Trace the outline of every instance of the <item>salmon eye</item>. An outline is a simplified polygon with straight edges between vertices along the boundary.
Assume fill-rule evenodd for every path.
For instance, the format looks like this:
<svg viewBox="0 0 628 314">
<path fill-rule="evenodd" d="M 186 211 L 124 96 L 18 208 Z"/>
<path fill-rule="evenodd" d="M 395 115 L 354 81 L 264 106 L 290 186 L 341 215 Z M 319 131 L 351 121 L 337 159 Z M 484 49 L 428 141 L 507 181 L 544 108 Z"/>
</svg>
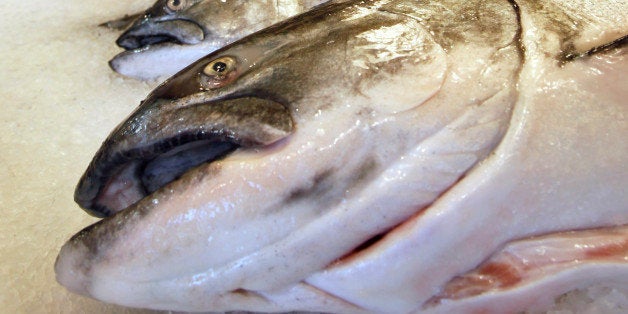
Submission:
<svg viewBox="0 0 628 314">
<path fill-rule="evenodd" d="M 167 7 L 170 11 L 175 12 L 179 11 L 183 9 L 187 6 L 187 2 L 189 1 L 183 0 L 168 0 L 166 4 Z"/>
<path fill-rule="evenodd" d="M 227 56 L 216 59 L 208 63 L 203 69 L 201 77 L 201 85 L 207 89 L 213 89 L 221 87 L 227 84 L 235 79 L 237 75 L 236 67 L 237 63 L 235 58 Z"/>
<path fill-rule="evenodd" d="M 221 57 L 210 62 L 204 67 L 203 73 L 208 76 L 223 76 L 227 74 L 235 69 L 236 61 L 233 57 L 225 56 L 227 57 Z"/>
</svg>

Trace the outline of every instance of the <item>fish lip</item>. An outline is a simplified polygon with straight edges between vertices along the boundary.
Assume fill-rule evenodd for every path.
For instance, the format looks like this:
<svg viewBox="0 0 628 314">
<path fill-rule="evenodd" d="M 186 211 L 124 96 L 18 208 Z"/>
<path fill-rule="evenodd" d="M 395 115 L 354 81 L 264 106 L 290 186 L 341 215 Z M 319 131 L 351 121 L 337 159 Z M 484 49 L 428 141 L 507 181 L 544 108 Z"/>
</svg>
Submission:
<svg viewBox="0 0 628 314">
<path fill-rule="evenodd" d="M 162 105 L 155 101 L 148 105 L 144 104 L 127 120 L 118 126 L 104 142 L 78 183 L 74 195 L 74 201 L 90 215 L 102 218 L 111 216 L 156 193 L 162 188 L 174 182 L 187 173 L 204 164 L 208 164 L 225 157 L 240 147 L 246 148 L 270 146 L 291 133 L 293 128 L 292 118 L 286 106 L 276 101 L 264 98 L 245 96 L 212 100 L 192 106 L 192 108 L 210 108 L 200 113 L 215 117 L 214 113 L 223 113 L 222 119 L 205 121 L 195 116 L 189 121 L 180 119 L 172 113 L 183 109 L 175 109 L 155 114 L 164 116 L 167 124 L 154 127 L 150 124 L 159 124 L 161 120 L 155 122 L 151 115 Z M 165 177 L 151 178 L 147 172 L 156 169 L 159 174 L 162 165 L 184 163 L 185 166 L 174 166 L 172 172 L 165 172 Z M 253 104 L 250 109 L 226 109 L 221 112 L 219 106 L 232 104 Z M 185 127 L 186 123 L 194 126 L 182 130 L 176 128 L 181 126 Z M 121 185 L 124 189 L 120 194 L 115 190 Z M 198 115 L 198 111 L 190 111 L 189 116 Z M 255 113 L 256 108 L 261 108 L 259 118 Z M 243 115 L 241 121 L 234 121 L 239 115 Z M 150 128 L 157 131 L 155 136 L 151 134 Z M 149 131 L 136 132 L 137 129 L 149 129 Z M 152 180 L 161 180 L 156 184 L 150 184 Z M 170 132 L 170 135 L 161 134 Z"/>
<path fill-rule="evenodd" d="M 149 146 L 130 148 L 124 151 L 115 151 L 102 154 L 102 158 L 95 158 L 88 170 L 81 179 L 76 189 L 74 199 L 88 214 L 101 218 L 108 217 L 124 209 L 113 209 L 99 203 L 98 199 L 103 196 L 104 191 L 109 184 L 115 184 L 120 176 L 124 176 L 123 170 L 128 167 L 135 167 L 133 178 L 142 189 L 142 197 L 128 205 L 129 206 L 143 198 L 157 191 L 159 188 L 148 188 L 143 179 L 148 167 L 160 158 L 178 148 L 199 143 L 205 143 L 209 146 L 228 146 L 222 151 L 217 153 L 216 155 L 186 169 L 184 173 L 203 163 L 210 163 L 225 156 L 240 146 L 237 141 L 228 137 L 214 134 L 201 134 L 183 133 L 175 137 L 162 139 Z M 163 187 L 176 179 L 159 186 Z"/>
<path fill-rule="evenodd" d="M 139 51 L 151 48 L 150 47 L 168 43 L 179 45 L 194 45 L 204 40 L 207 36 L 205 28 L 194 20 L 185 18 L 167 19 L 163 20 L 152 18 L 145 18 L 136 22 L 120 35 L 116 41 L 116 44 L 127 51 Z M 176 31 L 188 30 L 186 37 L 184 32 L 178 33 Z"/>
</svg>

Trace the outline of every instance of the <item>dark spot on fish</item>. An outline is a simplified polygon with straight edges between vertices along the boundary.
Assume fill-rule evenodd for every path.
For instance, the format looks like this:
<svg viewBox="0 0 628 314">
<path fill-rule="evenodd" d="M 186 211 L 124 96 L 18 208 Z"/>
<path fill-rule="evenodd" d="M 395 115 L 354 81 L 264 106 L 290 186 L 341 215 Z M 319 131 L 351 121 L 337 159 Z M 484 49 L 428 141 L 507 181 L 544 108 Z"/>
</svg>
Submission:
<svg viewBox="0 0 628 314">
<path fill-rule="evenodd" d="M 310 184 L 293 189 L 288 195 L 288 197 L 284 200 L 283 204 L 289 204 L 297 202 L 307 198 L 313 197 L 317 198 L 324 194 L 332 188 L 332 185 L 329 179 L 334 173 L 335 170 L 332 168 L 323 171 L 315 175 Z"/>
<path fill-rule="evenodd" d="M 102 253 L 108 249 L 115 240 L 114 235 L 122 228 L 122 224 L 108 224 L 104 222 L 107 220 L 102 220 L 83 229 L 70 239 L 69 243 L 76 248 L 83 246 L 86 250 L 81 261 L 80 267 L 83 273 L 89 274 L 92 266 L 100 261 L 102 256 Z"/>
<path fill-rule="evenodd" d="M 351 187 L 361 186 L 365 182 L 371 179 L 374 173 L 376 172 L 378 164 L 374 158 L 367 158 L 357 169 L 353 174 L 351 180 Z"/>
<path fill-rule="evenodd" d="M 378 164 L 374 158 L 369 157 L 352 170 L 346 176 L 337 175 L 340 170 L 333 168 L 327 169 L 315 175 L 309 184 L 293 189 L 282 203 L 282 208 L 304 200 L 317 200 L 319 208 L 325 209 L 342 200 L 347 194 L 360 189 L 378 173 Z"/>
</svg>

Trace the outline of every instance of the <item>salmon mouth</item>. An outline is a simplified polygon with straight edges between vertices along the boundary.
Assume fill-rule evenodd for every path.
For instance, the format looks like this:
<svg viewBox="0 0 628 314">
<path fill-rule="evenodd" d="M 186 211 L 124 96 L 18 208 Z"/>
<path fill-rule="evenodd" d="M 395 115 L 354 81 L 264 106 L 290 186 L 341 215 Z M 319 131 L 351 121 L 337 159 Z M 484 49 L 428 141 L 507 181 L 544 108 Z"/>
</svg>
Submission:
<svg viewBox="0 0 628 314">
<path fill-rule="evenodd" d="M 219 136 L 206 136 L 195 134 L 183 134 L 177 137 L 162 140 L 149 147 L 143 147 L 115 153 L 110 159 L 93 165 L 95 177 L 83 177 L 75 195 L 75 201 L 90 214 L 97 217 L 107 217 L 126 208 L 161 188 L 197 166 L 215 161 L 225 157 L 240 146 L 235 142 Z"/>
<path fill-rule="evenodd" d="M 165 79 L 168 75 L 173 75 L 196 60 L 217 49 L 221 46 L 213 41 L 214 35 L 203 27 L 194 21 L 181 19 L 176 20 L 156 21 L 149 18 L 137 21 L 116 40 L 117 45 L 124 49 L 110 59 L 109 66 L 112 70 L 126 76 L 143 80 Z"/>
<path fill-rule="evenodd" d="M 142 36 L 129 36 L 124 38 L 120 38 L 115 42 L 119 47 L 123 48 L 128 51 L 131 50 L 139 51 L 146 48 L 150 46 L 168 43 L 178 45 L 184 45 L 185 43 L 181 42 L 177 37 L 166 34 L 154 34 L 156 35 Z"/>
<path fill-rule="evenodd" d="M 103 144 L 77 185 L 74 196 L 75 201 L 88 213 L 97 217 L 108 217 L 127 208 L 198 167 L 224 158 L 239 148 L 255 148 L 268 146 L 289 135 L 293 128 L 292 118 L 285 106 L 277 102 L 263 98 L 243 97 L 200 104 L 187 108 L 170 110 L 164 109 L 164 103 L 170 100 L 161 99 L 145 106 L 141 106 L 133 115 L 114 130 Z"/>
<path fill-rule="evenodd" d="M 192 45 L 197 44 L 204 40 L 205 34 L 203 27 L 194 21 L 182 19 L 176 19 L 172 20 L 159 21 L 143 20 L 138 21 L 127 30 L 116 40 L 116 44 L 120 47 L 128 51 L 132 50 L 139 51 L 146 49 L 151 46 L 164 44 L 187 45 Z"/>
</svg>

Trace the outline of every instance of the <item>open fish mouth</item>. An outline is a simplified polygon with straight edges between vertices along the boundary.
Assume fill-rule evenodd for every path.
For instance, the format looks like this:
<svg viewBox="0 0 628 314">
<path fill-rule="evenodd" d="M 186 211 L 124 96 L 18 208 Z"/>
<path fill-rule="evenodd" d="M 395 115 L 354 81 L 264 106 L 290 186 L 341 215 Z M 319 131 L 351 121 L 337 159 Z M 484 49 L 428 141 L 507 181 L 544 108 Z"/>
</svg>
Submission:
<svg viewBox="0 0 628 314">
<path fill-rule="evenodd" d="M 200 25 L 190 20 L 177 19 L 173 20 L 168 20 L 160 22 L 150 22 L 147 20 L 139 20 L 119 37 L 116 42 L 117 45 L 127 50 L 131 50 L 142 49 L 152 45 L 156 45 L 166 43 L 171 43 L 181 45 L 192 45 L 197 44 L 202 41 L 205 37 L 203 29 Z"/>
<path fill-rule="evenodd" d="M 119 126 L 104 143 L 77 186 L 75 193 L 75 201 L 90 214 L 99 217 L 107 217 L 126 208 L 171 182 L 176 180 L 189 171 L 202 164 L 212 162 L 224 157 L 240 147 L 246 148 L 267 146 L 288 135 L 293 127 L 291 118 L 285 106 L 275 101 L 253 97 L 245 97 L 195 105 L 193 107 L 165 112 L 154 107 L 159 107 L 160 101 L 155 102 L 156 106 L 137 111 L 126 123 Z M 160 121 L 153 121 L 158 111 Z"/>
<path fill-rule="evenodd" d="M 124 75 L 144 79 L 155 79 L 166 74 L 174 74 L 191 63 L 217 48 L 212 41 L 207 39 L 213 38 L 213 33 L 205 29 L 202 25 L 191 19 L 183 18 L 160 20 L 153 18 L 145 17 L 136 21 L 116 41 L 117 45 L 125 49 L 113 57 L 109 62 L 110 67 L 115 71 Z M 158 68 L 155 64 L 159 64 Z"/>
</svg>

